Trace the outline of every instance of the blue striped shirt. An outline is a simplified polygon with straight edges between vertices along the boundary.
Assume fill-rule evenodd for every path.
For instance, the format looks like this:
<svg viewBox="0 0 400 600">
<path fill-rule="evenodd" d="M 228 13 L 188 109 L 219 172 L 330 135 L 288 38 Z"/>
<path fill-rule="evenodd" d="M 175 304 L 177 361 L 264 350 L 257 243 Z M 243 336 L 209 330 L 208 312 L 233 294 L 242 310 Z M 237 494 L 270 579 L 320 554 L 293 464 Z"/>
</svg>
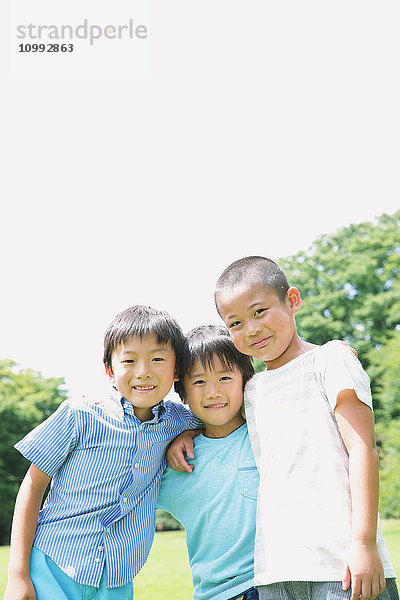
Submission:
<svg viewBox="0 0 400 600">
<path fill-rule="evenodd" d="M 98 403 L 83 399 L 65 401 L 50 417 L 14 446 L 28 459 L 52 479 L 51 486 L 39 516 L 34 545 L 46 554 L 70 577 L 81 584 L 98 587 L 103 571 L 106 566 L 108 588 L 118 587 L 132 580 L 143 566 L 151 547 L 155 528 L 155 505 L 165 464 L 165 451 L 170 441 L 184 430 L 200 427 L 201 422 L 183 405 L 169 401 L 163 401 L 152 409 L 154 417 L 151 421 L 142 422 L 135 416 L 132 405 L 117 392 Z"/>
</svg>

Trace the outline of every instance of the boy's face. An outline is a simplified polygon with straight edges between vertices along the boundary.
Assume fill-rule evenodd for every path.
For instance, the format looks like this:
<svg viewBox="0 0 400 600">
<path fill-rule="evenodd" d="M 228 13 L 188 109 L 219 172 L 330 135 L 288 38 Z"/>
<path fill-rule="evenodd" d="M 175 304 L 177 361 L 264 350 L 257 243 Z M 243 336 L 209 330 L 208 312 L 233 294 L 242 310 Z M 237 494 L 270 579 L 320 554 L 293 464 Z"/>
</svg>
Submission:
<svg viewBox="0 0 400 600">
<path fill-rule="evenodd" d="M 243 400 L 243 380 L 242 375 L 238 369 L 227 369 L 216 356 L 212 369 L 206 368 L 200 361 L 196 361 L 191 374 L 185 377 L 184 386 L 186 395 L 191 411 L 204 422 L 206 430 L 206 436 L 216 438 L 225 437 L 243 424 L 244 420 L 240 413 Z"/>
<path fill-rule="evenodd" d="M 293 358 L 291 351 L 298 338 L 293 314 L 298 311 L 301 305 L 300 295 L 297 289 L 292 287 L 288 290 L 285 300 L 281 301 L 274 290 L 260 283 L 255 285 L 223 290 L 217 296 L 218 310 L 229 330 L 230 335 L 237 349 L 241 352 L 264 361 L 269 369 L 278 368 Z"/>
<path fill-rule="evenodd" d="M 116 386 L 119 392 L 133 405 L 135 414 L 141 421 L 149 420 L 153 417 L 152 408 L 161 402 L 170 390 L 174 381 L 177 380 L 175 368 L 175 354 L 172 348 L 158 343 L 155 335 L 148 335 L 141 339 L 136 337 L 117 347 L 112 356 L 112 370 L 106 364 L 106 372 L 110 379 Z"/>
</svg>

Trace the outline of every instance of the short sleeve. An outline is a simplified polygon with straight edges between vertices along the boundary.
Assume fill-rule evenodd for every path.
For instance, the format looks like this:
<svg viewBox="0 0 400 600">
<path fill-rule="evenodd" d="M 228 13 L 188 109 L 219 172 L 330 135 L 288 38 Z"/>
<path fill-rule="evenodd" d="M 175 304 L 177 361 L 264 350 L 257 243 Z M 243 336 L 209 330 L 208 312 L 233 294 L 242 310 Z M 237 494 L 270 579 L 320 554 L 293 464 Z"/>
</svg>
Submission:
<svg viewBox="0 0 400 600">
<path fill-rule="evenodd" d="M 338 394 L 345 389 L 350 389 L 354 390 L 359 400 L 368 406 L 372 409 L 372 401 L 370 385 L 370 380 L 367 374 L 364 370 L 360 362 L 349 347 L 337 341 L 332 341 L 325 345 L 325 352 L 322 353 L 322 363 L 320 366 L 323 386 L 330 405 L 332 410 L 336 408 Z"/>
<path fill-rule="evenodd" d="M 75 415 L 71 400 L 65 400 L 51 416 L 25 436 L 23 439 L 16 443 L 14 447 L 27 459 L 52 478 L 64 462 L 76 443 L 77 437 Z"/>
</svg>

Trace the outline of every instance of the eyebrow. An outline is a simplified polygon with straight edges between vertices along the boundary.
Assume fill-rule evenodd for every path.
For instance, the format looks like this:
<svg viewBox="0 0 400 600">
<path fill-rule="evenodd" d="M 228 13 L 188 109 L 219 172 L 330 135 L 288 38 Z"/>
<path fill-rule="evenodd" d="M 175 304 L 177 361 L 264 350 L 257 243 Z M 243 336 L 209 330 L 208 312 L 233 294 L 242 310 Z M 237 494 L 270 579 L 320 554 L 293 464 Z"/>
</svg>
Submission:
<svg viewBox="0 0 400 600">
<path fill-rule="evenodd" d="M 203 372 L 195 373 L 190 375 L 190 378 L 195 378 L 200 377 L 205 375 L 206 373 L 205 371 L 201 371 Z M 230 369 L 222 369 L 224 370 L 216 371 L 212 371 L 217 374 L 229 373 L 234 372 Z"/>
<path fill-rule="evenodd" d="M 151 353 L 168 352 L 169 349 L 167 348 L 162 347 L 158 347 L 150 350 L 147 352 Z M 131 350 L 125 350 L 125 349 L 121 351 L 123 355 L 131 355 L 136 354 L 139 352 Z"/>
<path fill-rule="evenodd" d="M 259 301 L 257 301 L 253 303 L 247 308 L 254 308 L 255 306 L 263 304 L 263 302 Z M 229 320 L 237 317 L 237 315 L 235 314 L 225 317 Z"/>
</svg>

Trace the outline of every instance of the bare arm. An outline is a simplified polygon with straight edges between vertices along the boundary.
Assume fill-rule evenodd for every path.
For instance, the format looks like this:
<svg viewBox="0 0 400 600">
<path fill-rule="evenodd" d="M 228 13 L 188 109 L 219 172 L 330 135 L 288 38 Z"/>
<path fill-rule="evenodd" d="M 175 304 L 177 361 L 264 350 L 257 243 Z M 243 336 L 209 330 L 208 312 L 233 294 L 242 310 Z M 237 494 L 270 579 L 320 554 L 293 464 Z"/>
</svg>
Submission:
<svg viewBox="0 0 400 600">
<path fill-rule="evenodd" d="M 51 478 L 32 464 L 29 469 L 22 483 L 16 499 L 11 536 L 11 546 L 8 573 L 8 580 L 4 600 L 34 600 L 36 596 L 33 585 L 29 576 L 29 563 L 32 546 L 37 524 L 39 510 L 44 492 Z"/>
<path fill-rule="evenodd" d="M 349 455 L 349 473 L 352 504 L 352 525 L 350 554 L 347 561 L 343 584 L 344 589 L 348 588 L 351 581 L 352 589 L 351 600 L 356 600 L 360 597 L 364 600 L 372 600 L 385 589 L 385 581 L 382 563 L 377 549 L 376 540 L 379 488 L 379 466 L 375 440 L 373 414 L 369 407 L 359 400 L 353 390 L 343 390 L 338 396 L 335 414 L 341 434 Z"/>
</svg>

